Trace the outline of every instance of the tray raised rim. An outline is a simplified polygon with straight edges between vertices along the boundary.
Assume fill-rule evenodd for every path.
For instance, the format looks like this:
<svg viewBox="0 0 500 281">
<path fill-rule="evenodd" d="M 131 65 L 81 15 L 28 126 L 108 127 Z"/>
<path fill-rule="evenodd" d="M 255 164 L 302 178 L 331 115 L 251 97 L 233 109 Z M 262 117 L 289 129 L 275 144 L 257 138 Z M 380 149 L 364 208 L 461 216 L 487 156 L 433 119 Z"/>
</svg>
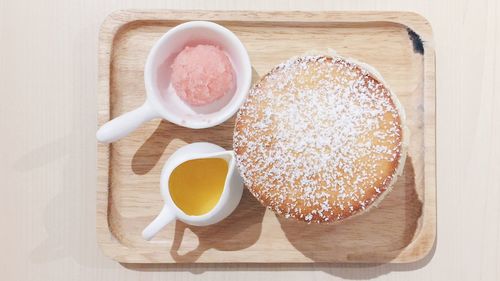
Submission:
<svg viewBox="0 0 500 281">
<path fill-rule="evenodd" d="M 346 11 L 305 12 L 293 11 L 289 12 L 281 11 L 211 11 L 189 10 L 119 10 L 110 14 L 102 23 L 99 34 L 98 61 L 98 126 L 103 124 L 110 119 L 110 68 L 112 47 L 115 36 L 120 29 L 131 22 L 142 21 L 184 21 L 196 19 L 236 22 L 278 22 L 282 24 L 349 23 L 387 22 L 402 25 L 414 31 L 422 39 L 424 50 L 424 162 L 424 197 L 422 226 L 419 232 L 410 244 L 402 250 L 388 263 L 406 263 L 418 261 L 428 255 L 434 246 L 436 238 L 436 148 L 435 130 L 436 126 L 435 81 L 435 55 L 432 29 L 429 22 L 422 16 L 414 12 Z M 145 253 L 140 253 L 122 244 L 114 236 L 109 227 L 108 219 L 109 171 L 109 159 L 110 145 L 98 143 L 97 148 L 97 156 L 96 223 L 97 241 L 105 255 L 119 262 L 136 263 L 156 263 L 146 258 Z M 296 263 L 315 263 L 313 261 L 305 259 Z M 254 263 L 243 260 L 230 263 Z M 278 263 L 280 261 L 265 261 Z"/>
</svg>

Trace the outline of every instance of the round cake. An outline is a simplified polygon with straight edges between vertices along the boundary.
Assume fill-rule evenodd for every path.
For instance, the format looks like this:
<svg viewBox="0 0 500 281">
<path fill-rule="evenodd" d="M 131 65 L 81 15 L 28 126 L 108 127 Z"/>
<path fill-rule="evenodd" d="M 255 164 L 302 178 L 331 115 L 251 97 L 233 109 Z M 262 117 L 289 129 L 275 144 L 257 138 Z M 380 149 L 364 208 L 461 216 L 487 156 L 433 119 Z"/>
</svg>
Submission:
<svg viewBox="0 0 500 281">
<path fill-rule="evenodd" d="M 380 201 L 391 189 L 403 167 L 406 156 L 407 133 L 404 111 L 397 98 L 384 83 L 381 77 L 372 67 L 337 56 L 305 56 L 291 59 L 275 67 L 251 88 L 247 99 L 237 115 L 233 143 L 239 169 L 245 184 L 250 191 L 260 202 L 280 215 L 308 222 L 328 223 L 340 221 L 366 211 Z"/>
</svg>

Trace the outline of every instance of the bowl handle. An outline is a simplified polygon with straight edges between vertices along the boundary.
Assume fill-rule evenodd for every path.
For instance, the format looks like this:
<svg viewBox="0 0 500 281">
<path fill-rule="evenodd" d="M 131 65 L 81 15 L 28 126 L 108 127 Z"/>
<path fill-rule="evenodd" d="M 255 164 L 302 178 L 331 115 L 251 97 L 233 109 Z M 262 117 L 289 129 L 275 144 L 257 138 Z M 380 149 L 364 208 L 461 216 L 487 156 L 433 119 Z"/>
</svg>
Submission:
<svg viewBox="0 0 500 281">
<path fill-rule="evenodd" d="M 174 220 L 175 220 L 175 215 L 173 211 L 166 205 L 162 208 L 162 209 L 160 213 L 142 232 L 142 236 L 145 240 L 149 240 L 153 237 L 165 226 Z"/>
<path fill-rule="evenodd" d="M 136 109 L 126 113 L 120 116 L 109 121 L 99 128 L 96 134 L 98 141 L 105 143 L 110 143 L 118 140 L 124 137 L 139 127 L 143 123 L 157 117 L 160 117 L 158 113 L 152 108 L 147 100 L 143 105 Z"/>
</svg>

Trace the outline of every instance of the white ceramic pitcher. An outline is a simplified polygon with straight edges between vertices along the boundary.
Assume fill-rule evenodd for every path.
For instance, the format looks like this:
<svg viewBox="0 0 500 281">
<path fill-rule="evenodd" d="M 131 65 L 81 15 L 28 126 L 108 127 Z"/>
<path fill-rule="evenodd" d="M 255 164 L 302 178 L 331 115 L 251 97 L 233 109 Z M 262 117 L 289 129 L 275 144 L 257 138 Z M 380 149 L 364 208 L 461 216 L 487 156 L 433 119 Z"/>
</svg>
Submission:
<svg viewBox="0 0 500 281">
<path fill-rule="evenodd" d="M 242 196 L 243 188 L 243 182 L 237 169 L 235 155 L 233 151 L 227 151 L 221 147 L 211 143 L 203 142 L 188 144 L 174 152 L 164 165 L 161 175 L 160 186 L 162 196 L 165 204 L 160 213 L 143 231 L 142 235 L 144 239 L 149 240 L 165 226 L 171 222 L 177 219 L 191 225 L 202 226 L 213 224 L 222 220 L 231 214 L 237 206 Z M 206 159 L 209 158 L 219 158 L 228 162 L 228 169 L 224 187 L 222 193 L 218 202 L 208 213 L 197 216 L 188 215 L 174 203 L 170 193 L 169 182 L 170 176 L 174 169 L 186 161 L 198 159 Z"/>
</svg>

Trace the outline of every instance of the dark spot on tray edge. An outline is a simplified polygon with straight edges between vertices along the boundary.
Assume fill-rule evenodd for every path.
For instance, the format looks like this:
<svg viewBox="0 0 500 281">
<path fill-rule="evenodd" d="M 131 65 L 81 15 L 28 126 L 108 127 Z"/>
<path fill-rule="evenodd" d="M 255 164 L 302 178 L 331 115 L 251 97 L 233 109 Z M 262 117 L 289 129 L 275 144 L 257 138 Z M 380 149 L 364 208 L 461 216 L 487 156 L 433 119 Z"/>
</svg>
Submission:
<svg viewBox="0 0 500 281">
<path fill-rule="evenodd" d="M 409 37 L 412 42 L 414 52 L 420 54 L 424 55 L 424 47 L 423 42 L 420 36 L 416 32 L 409 28 L 407 28 L 407 30 Z"/>
</svg>

